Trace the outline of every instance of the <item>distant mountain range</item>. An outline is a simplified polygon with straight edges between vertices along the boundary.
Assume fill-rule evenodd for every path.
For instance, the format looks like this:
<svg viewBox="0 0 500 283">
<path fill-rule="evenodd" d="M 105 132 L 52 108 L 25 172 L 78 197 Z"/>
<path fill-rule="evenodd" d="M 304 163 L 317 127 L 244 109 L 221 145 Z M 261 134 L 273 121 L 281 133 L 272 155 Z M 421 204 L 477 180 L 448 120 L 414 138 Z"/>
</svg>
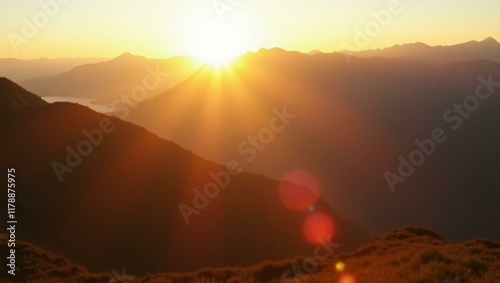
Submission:
<svg viewBox="0 0 500 283">
<path fill-rule="evenodd" d="M 193 58 L 180 56 L 167 59 L 150 59 L 126 53 L 112 60 L 96 63 L 77 66 L 69 71 L 58 74 L 54 76 L 37 78 L 19 82 L 19 84 L 28 90 L 34 92 L 43 97 L 50 96 L 88 98 L 95 99 L 104 104 L 115 104 L 115 108 L 119 104 L 135 103 L 154 96 L 178 84 L 194 73 L 201 64 Z"/>
<path fill-rule="evenodd" d="M 18 83 L 30 79 L 41 77 L 47 77 L 54 76 L 60 73 L 69 71 L 76 66 L 94 63 L 104 61 L 107 59 L 95 58 L 84 58 L 48 59 L 44 58 L 23 60 L 10 58 L 2 58 L 0 61 L 0 76 L 7 77 Z"/>
<path fill-rule="evenodd" d="M 491 61 L 477 60 L 435 65 L 420 61 L 379 58 L 358 58 L 354 56 L 349 64 L 342 53 L 309 55 L 272 48 L 240 57 L 230 68 L 219 70 L 205 66 L 180 85 L 150 100 L 143 102 L 126 117 L 123 110 L 116 111 L 116 115 L 127 119 L 210 160 L 222 163 L 235 159 L 248 171 L 267 175 L 278 179 L 297 169 L 305 169 L 312 173 L 323 187 L 323 194 L 336 210 L 366 227 L 372 233 L 381 233 L 393 228 L 416 224 L 427 226 L 453 240 L 464 240 L 476 236 L 500 239 L 500 212 L 495 201 L 500 197 L 499 161 L 500 117 L 497 110 L 500 105 L 500 88 L 491 85 L 500 80 L 500 64 Z M 402 158 L 407 160 L 412 152 L 418 148 L 414 141 L 428 139 L 436 128 L 442 128 L 448 138 L 420 167 L 409 169 L 411 175 L 400 179 L 393 194 L 386 178 L 386 172 L 397 172 Z M 454 104 L 474 103 L 467 98 L 473 95 L 480 84 L 480 94 L 495 93 L 485 101 L 479 101 L 478 110 L 461 118 L 454 108 Z M 286 127 L 277 132 L 269 132 L 276 109 L 295 117 Z M 463 127 L 455 130 L 459 121 Z M 495 81 L 485 86 L 487 80 Z"/>
<path fill-rule="evenodd" d="M 493 38 L 489 37 L 480 42 L 476 41 L 472 41 L 460 44 L 449 46 L 430 46 L 423 43 L 417 43 L 398 45 L 384 49 L 350 52 L 346 52 L 353 56 L 367 58 L 379 57 L 429 62 L 430 63 L 440 63 L 438 64 L 475 60 L 488 60 L 500 63 L 500 43 Z"/>
<path fill-rule="evenodd" d="M 121 97 L 130 96 L 133 91 L 140 92 L 137 88 L 143 86 L 146 77 L 156 71 L 160 84 L 156 86 L 156 81 L 149 81 L 153 88 L 145 88 L 147 92 L 143 99 L 142 93 L 135 95 L 141 97 L 140 101 L 153 97 L 177 85 L 193 74 L 202 65 L 196 60 L 189 57 L 182 56 L 165 59 L 150 59 L 125 53 L 111 60 L 99 59 L 46 59 L 30 60 L 0 59 L 0 73 L 7 77 L 11 78 L 27 89 L 44 97 L 71 97 L 97 99 L 99 103 L 115 108 L 124 102 L 117 103 L 117 98 L 121 101 Z M 379 57 L 442 64 L 464 61 L 477 60 L 488 60 L 500 63 L 500 44 L 491 37 L 479 42 L 475 41 L 449 46 L 430 46 L 423 43 L 417 43 L 398 45 L 384 49 L 361 51 L 345 51 L 346 56 L 368 58 Z M 307 53 L 312 56 L 325 54 L 317 50 Z"/>
<path fill-rule="evenodd" d="M 308 189 L 288 182 L 283 183 L 261 176 L 243 172 L 235 173 L 239 166 L 226 167 L 207 161 L 176 145 L 132 124 L 94 112 L 80 105 L 65 103 L 48 104 L 38 97 L 5 78 L 0 78 L 0 132 L 2 136 L 0 143 L 0 168 L 16 168 L 16 214 L 20 224 L 16 234 L 17 239 L 25 240 L 58 253 L 94 271 L 107 271 L 124 266 L 135 274 L 165 271 L 186 271 L 208 266 L 246 265 L 270 259 L 278 259 L 309 254 L 314 245 L 306 240 L 303 232 L 310 215 L 321 215 L 334 223 L 334 234 L 331 240 L 339 243 L 338 252 L 352 250 L 368 239 L 370 235 L 358 226 L 337 215 L 324 200 L 318 199 L 310 211 L 290 210 L 280 198 L 281 186 L 287 186 L 294 191 Z M 180 208 L 182 203 L 190 207 L 189 226 Z M 0 201 L 7 203 L 7 194 L 3 194 Z"/>
</svg>

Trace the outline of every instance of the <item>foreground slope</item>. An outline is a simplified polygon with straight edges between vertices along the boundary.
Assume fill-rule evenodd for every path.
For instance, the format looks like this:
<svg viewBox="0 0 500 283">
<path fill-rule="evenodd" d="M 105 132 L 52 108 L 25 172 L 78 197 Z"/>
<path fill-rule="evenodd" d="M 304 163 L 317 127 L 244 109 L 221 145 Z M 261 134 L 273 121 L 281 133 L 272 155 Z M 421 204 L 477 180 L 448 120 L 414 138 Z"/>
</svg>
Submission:
<svg viewBox="0 0 500 283">
<path fill-rule="evenodd" d="M 0 82 L 2 107 L 11 109 L 0 129 L 3 137 L 0 142 L 0 168 L 16 168 L 16 215 L 20 222 L 16 237 L 55 251 L 94 271 L 107 271 L 125 266 L 135 274 L 163 271 L 184 271 L 207 266 L 249 264 L 268 259 L 277 259 L 308 253 L 312 244 L 306 241 L 302 232 L 304 223 L 314 212 L 291 210 L 282 203 L 279 193 L 280 183 L 271 179 L 242 172 L 232 175 L 234 170 L 207 161 L 134 125 L 96 113 L 80 105 L 63 103 L 47 104 L 3 77 Z M 334 224 L 333 240 L 341 244 L 338 250 L 352 250 L 370 237 L 364 230 L 340 217 L 323 200 L 318 199 L 315 205 L 314 213 L 324 213 Z M 22 107 L 9 108 L 9 99 L 24 96 L 41 103 L 34 105 L 27 103 Z M 191 209 L 181 213 L 179 206 L 182 202 Z M 0 200 L 6 204 L 6 194 Z M 9 93 L 14 88 L 18 93 Z"/>
<path fill-rule="evenodd" d="M 298 282 L 311 283 L 324 282 L 347 283 L 370 283 L 374 282 L 395 283 L 417 282 L 440 283 L 466 282 L 487 283 L 500 283 L 500 242 L 483 239 L 475 239 L 459 243 L 450 242 L 431 230 L 419 227 L 407 227 L 393 230 L 374 238 L 351 253 L 337 254 L 316 262 L 310 258 L 298 258 L 272 262 L 267 262 L 241 269 L 206 269 L 190 274 L 154 274 L 138 278 L 138 282 L 206 282 L 207 278 L 211 282 Z"/>
<path fill-rule="evenodd" d="M 346 276 L 356 278 L 357 282 L 500 282 L 500 242 L 477 238 L 459 243 L 450 242 L 433 231 L 419 227 L 409 227 L 393 230 L 373 239 L 354 252 L 338 256 L 332 263 L 343 262 L 344 271 L 340 272 L 330 266 L 320 278 L 328 277 L 339 278 Z"/>
<path fill-rule="evenodd" d="M 13 276 L 2 269 L 0 277 L 0 282 L 29 282 L 33 281 L 38 282 L 83 282 L 87 283 L 96 282 L 108 283 L 112 278 L 111 274 L 94 274 L 87 271 L 84 267 L 74 264 L 68 259 L 64 257 L 36 246 L 30 243 L 18 241 L 16 244 L 17 256 L 16 269 Z M 3 255 L 9 254 L 9 250 L 1 238 L 2 243 L 0 246 L 0 250 Z"/>
<path fill-rule="evenodd" d="M 22 243 L 23 260 L 19 263 L 22 267 L 19 273 L 20 277 L 27 279 L 29 283 L 36 282 L 113 282 L 162 283 L 166 282 L 177 283 L 228 282 L 232 283 L 241 282 L 255 283 L 260 282 L 289 282 L 320 283 L 324 282 L 345 283 L 370 283 L 374 282 L 395 283 L 417 282 L 440 283 L 466 282 L 485 283 L 500 283 L 500 242 L 483 239 L 476 239 L 459 243 L 450 242 L 431 230 L 418 227 L 407 227 L 394 230 L 374 238 L 353 252 L 341 254 L 336 253 L 310 266 L 307 259 L 299 257 L 276 261 L 268 261 L 245 267 L 204 268 L 188 273 L 158 273 L 141 276 L 130 275 L 126 270 L 97 274 L 90 274 L 65 259 L 26 243 Z M 298 270 L 293 277 L 294 270 Z"/>
</svg>

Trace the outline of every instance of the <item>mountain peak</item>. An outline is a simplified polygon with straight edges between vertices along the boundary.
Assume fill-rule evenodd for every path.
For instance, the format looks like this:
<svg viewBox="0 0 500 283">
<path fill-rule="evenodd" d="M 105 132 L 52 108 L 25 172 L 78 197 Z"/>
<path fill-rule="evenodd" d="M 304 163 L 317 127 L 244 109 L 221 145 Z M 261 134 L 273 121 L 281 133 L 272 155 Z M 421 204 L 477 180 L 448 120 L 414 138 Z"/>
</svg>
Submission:
<svg viewBox="0 0 500 283">
<path fill-rule="evenodd" d="M 405 48 L 410 49 L 419 48 L 421 49 L 426 48 L 430 48 L 431 46 L 422 42 L 412 42 L 414 43 L 397 44 L 392 47 L 394 49 L 400 48 L 398 49 Z M 391 47 L 387 48 L 390 49 L 391 49 Z"/>
<path fill-rule="evenodd" d="M 114 60 L 130 60 L 138 58 L 141 58 L 141 56 L 134 55 L 128 52 L 126 52 L 113 59 Z"/>
<path fill-rule="evenodd" d="M 133 57 L 135 56 L 130 53 L 130 52 L 126 52 L 122 54 L 117 57 L 117 58 L 124 57 Z"/>
<path fill-rule="evenodd" d="M 315 49 L 317 50 L 313 50 L 307 53 L 307 54 L 311 55 L 322 54 L 323 52 L 319 50 Z"/>
<path fill-rule="evenodd" d="M 490 44 L 499 44 L 499 42 L 495 39 L 492 37 L 487 37 L 487 38 L 481 41 L 481 43 Z"/>
<path fill-rule="evenodd" d="M 255 53 L 258 54 L 271 54 L 283 53 L 287 52 L 283 49 L 278 47 L 274 47 L 272 48 L 261 48 Z"/>
</svg>

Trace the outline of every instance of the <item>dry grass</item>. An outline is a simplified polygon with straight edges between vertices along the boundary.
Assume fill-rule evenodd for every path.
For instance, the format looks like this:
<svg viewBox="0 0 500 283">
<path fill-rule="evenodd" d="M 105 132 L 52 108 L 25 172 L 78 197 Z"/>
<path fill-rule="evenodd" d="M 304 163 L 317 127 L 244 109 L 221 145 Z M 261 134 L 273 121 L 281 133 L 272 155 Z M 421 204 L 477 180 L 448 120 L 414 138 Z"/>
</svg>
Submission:
<svg viewBox="0 0 500 283">
<path fill-rule="evenodd" d="M 288 282 L 319 283 L 323 282 L 358 283 L 371 282 L 390 283 L 412 282 L 419 283 L 500 283 L 500 242 L 478 239 L 457 244 L 448 241 L 431 231 L 423 228 L 410 227 L 395 230 L 373 239 L 352 253 L 337 255 L 331 259 L 323 262 L 315 273 L 288 280 Z M 16 276 L 17 281 L 10 281 L 4 276 L 0 283 L 13 282 L 43 283 L 47 282 L 60 283 L 74 282 L 163 283 L 216 283 L 220 282 L 237 283 L 282 282 L 282 274 L 294 266 L 302 264 L 302 258 L 289 259 L 280 261 L 270 261 L 248 267 L 208 268 L 189 273 L 177 273 L 151 274 L 126 281 L 119 282 L 110 274 L 92 274 L 62 258 L 27 244 L 22 251 L 24 268 L 19 272 L 23 277 Z M 346 270 L 340 271 L 335 269 L 336 262 L 343 262 Z M 349 276 L 356 281 L 348 281 Z"/>
</svg>

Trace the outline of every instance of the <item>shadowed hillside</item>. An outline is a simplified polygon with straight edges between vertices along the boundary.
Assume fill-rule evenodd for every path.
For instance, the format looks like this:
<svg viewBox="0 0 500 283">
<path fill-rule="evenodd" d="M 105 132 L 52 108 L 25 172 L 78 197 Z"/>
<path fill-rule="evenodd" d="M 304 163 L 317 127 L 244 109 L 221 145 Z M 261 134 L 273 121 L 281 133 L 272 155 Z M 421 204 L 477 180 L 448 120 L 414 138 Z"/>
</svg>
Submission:
<svg viewBox="0 0 500 283">
<path fill-rule="evenodd" d="M 319 215 L 331 224 L 332 240 L 341 244 L 337 251 L 352 250 L 370 237 L 364 230 L 337 215 L 322 198 L 311 204 L 310 210 L 291 210 L 283 203 L 279 193 L 283 185 L 297 191 L 310 192 L 309 188 L 242 172 L 235 166 L 222 166 L 205 160 L 143 129 L 115 118 L 107 117 L 75 104 L 59 103 L 30 106 L 37 98 L 6 79 L 0 79 L 1 99 L 11 111 L 0 131 L 3 137 L 0 143 L 1 168 L 15 167 L 16 173 L 16 212 L 20 222 L 17 237 L 57 252 L 94 271 L 107 271 L 124 266 L 136 274 L 163 271 L 185 271 L 206 266 L 246 265 L 269 259 L 277 259 L 307 254 L 314 244 L 307 241 L 305 235 L 321 237 L 325 236 L 322 222 L 307 220 Z M 24 101 L 23 107 L 11 107 L 11 99 Z M 4 194 L 0 201 L 7 201 Z M 18 93 L 26 97 L 18 99 Z M 30 108 L 23 112 L 18 108 Z"/>
<path fill-rule="evenodd" d="M 494 200 L 499 198 L 498 188 L 500 184 L 498 176 L 500 152 L 498 148 L 500 119 L 497 109 L 500 105 L 500 64 L 489 61 L 470 61 L 441 65 L 382 58 L 353 58 L 349 64 L 342 54 L 323 54 L 309 55 L 276 49 L 246 54 L 226 68 L 217 69 L 206 66 L 182 84 L 167 92 L 141 104 L 128 115 L 127 119 L 206 158 L 222 163 L 235 159 L 240 161 L 246 170 L 280 178 L 298 167 L 309 170 L 324 187 L 324 196 L 342 214 L 360 223 L 372 233 L 378 233 L 402 226 L 418 224 L 428 226 L 453 240 L 463 240 L 477 236 L 500 239 L 500 213 Z M 391 187 L 386 178 L 386 172 L 398 173 L 402 158 L 408 160 L 413 151 L 419 149 L 416 143 L 430 139 L 434 130 L 441 128 L 447 140 L 425 155 L 423 161 Z M 269 128 L 275 108 L 294 117 L 284 129 L 269 139 L 265 128 Z M 475 103 L 467 109 L 474 108 L 461 116 L 457 111 L 466 103 Z M 486 100 L 479 100 L 475 95 L 477 88 L 483 96 L 491 93 Z M 122 118 L 125 112 L 120 110 L 115 114 Z M 257 143 L 251 141 L 250 137 L 257 137 Z"/>
</svg>

